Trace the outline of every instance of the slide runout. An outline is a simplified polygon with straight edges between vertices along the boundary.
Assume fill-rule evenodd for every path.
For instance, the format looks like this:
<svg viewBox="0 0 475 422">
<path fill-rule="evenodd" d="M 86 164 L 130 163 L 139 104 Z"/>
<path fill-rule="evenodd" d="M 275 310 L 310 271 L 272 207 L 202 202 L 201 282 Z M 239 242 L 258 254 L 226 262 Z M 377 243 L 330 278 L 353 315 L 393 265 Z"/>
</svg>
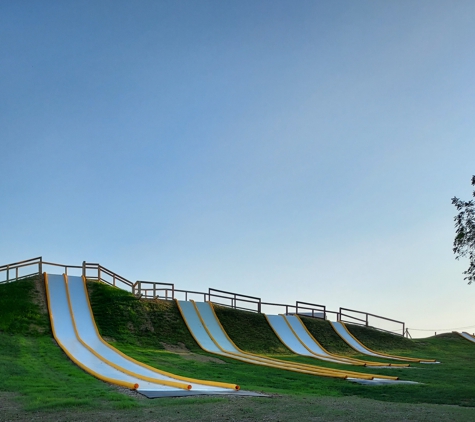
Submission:
<svg viewBox="0 0 475 422">
<path fill-rule="evenodd" d="M 137 390 L 144 389 L 167 392 L 173 391 L 174 392 L 186 393 L 184 390 L 158 384 L 153 384 L 145 381 L 141 381 L 137 378 L 129 375 L 107 364 L 92 353 L 80 343 L 76 336 L 73 323 L 71 312 L 69 308 L 68 299 L 65 281 L 63 275 L 50 275 L 45 273 L 44 276 L 50 319 L 54 338 L 69 358 L 80 367 L 84 370 L 97 378 L 109 383 Z"/>
<path fill-rule="evenodd" d="M 369 361 L 366 361 L 350 357 L 334 354 L 327 351 L 309 331 L 302 320 L 298 315 L 283 315 L 286 321 L 298 339 L 315 354 L 324 354 L 347 362 L 350 364 L 363 364 L 368 367 L 372 366 L 377 367 L 395 367 L 400 368 L 409 367 L 410 365 L 406 363 L 385 363 Z"/>
<path fill-rule="evenodd" d="M 307 373 L 315 375 L 344 378 L 348 378 L 352 377 L 362 379 L 369 379 L 396 380 L 398 377 L 382 376 L 324 368 L 313 365 L 302 364 L 270 358 L 260 355 L 251 354 L 243 351 L 235 345 L 224 330 L 215 314 L 211 304 L 199 302 L 200 303 L 181 301 L 177 301 L 179 308 L 190 331 L 197 342 L 204 350 L 224 356 L 254 364 L 279 368 L 297 372 Z M 218 338 L 226 347 L 221 346 L 214 336 Z"/>
<path fill-rule="evenodd" d="M 146 381 L 158 382 L 179 388 L 197 391 L 221 393 L 228 392 L 231 390 L 239 390 L 239 386 L 234 384 L 204 380 L 198 380 L 169 373 L 150 366 L 136 360 L 126 355 L 103 340 L 102 336 L 100 335 L 93 315 L 88 296 L 85 279 L 80 277 L 73 277 L 69 276 L 66 280 L 68 290 L 71 294 L 69 295 L 73 313 L 78 318 L 75 318 L 78 331 L 78 339 L 93 352 L 112 366 L 116 365 L 123 371 Z"/>
<path fill-rule="evenodd" d="M 363 354 L 379 358 L 391 359 L 419 363 L 440 363 L 433 359 L 421 359 L 417 358 L 405 357 L 394 355 L 387 354 L 383 352 L 378 352 L 374 351 L 361 343 L 356 337 L 352 335 L 348 329 L 345 324 L 339 321 L 338 322 L 330 321 L 333 328 L 340 337 L 351 347 L 357 351 Z"/>
<path fill-rule="evenodd" d="M 455 333 L 459 334 L 462 337 L 471 342 L 475 343 L 475 337 L 470 334 L 466 332 L 459 332 L 455 331 Z"/>
</svg>

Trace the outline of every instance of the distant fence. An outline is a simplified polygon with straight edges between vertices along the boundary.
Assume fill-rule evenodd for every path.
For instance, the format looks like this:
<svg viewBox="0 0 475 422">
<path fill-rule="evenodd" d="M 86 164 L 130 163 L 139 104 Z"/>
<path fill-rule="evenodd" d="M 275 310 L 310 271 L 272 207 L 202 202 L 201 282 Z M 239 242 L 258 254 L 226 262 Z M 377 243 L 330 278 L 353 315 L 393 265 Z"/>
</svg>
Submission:
<svg viewBox="0 0 475 422">
<path fill-rule="evenodd" d="M 205 292 L 176 289 L 173 283 L 137 280 L 135 283 L 119 275 L 97 263 L 89 263 L 84 261 L 81 265 L 67 265 L 43 261 L 42 257 L 38 257 L 27 260 L 0 266 L 0 284 L 11 282 L 34 276 L 42 277 L 43 272 L 47 272 L 51 268 L 59 268 L 66 274 L 84 275 L 88 280 L 98 281 L 129 291 L 139 298 L 149 300 L 159 299 L 170 300 L 179 299 L 187 301 L 193 299 L 207 301 L 234 309 L 242 310 L 260 313 L 264 312 L 281 313 L 288 315 L 297 315 L 323 319 L 328 319 L 330 315 L 342 322 L 370 327 L 393 334 L 408 335 L 404 322 L 365 312 L 340 307 L 339 311 L 330 311 L 323 305 L 298 301 L 294 305 L 278 303 L 264 302 L 260 298 L 227 291 L 210 288 Z"/>
</svg>

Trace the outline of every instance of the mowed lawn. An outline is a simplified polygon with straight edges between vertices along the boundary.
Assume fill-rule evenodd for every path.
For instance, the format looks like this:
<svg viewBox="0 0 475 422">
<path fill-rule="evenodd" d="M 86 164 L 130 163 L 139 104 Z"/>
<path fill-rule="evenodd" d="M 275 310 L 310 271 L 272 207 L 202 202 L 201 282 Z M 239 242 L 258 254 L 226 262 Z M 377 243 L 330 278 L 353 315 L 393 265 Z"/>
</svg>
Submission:
<svg viewBox="0 0 475 422">
<path fill-rule="evenodd" d="M 363 386 L 346 381 L 320 377 L 246 364 L 229 359 L 211 355 L 201 350 L 187 330 L 174 301 L 143 302 L 123 291 L 98 283 L 88 282 L 93 310 L 102 335 L 117 348 L 137 359 L 166 371 L 189 377 L 237 383 L 244 389 L 266 393 L 267 398 L 233 397 L 211 397 L 147 400 L 137 394 L 104 383 L 87 374 L 72 363 L 55 343 L 52 337 L 41 283 L 34 279 L 0 285 L 0 420 L 52 420 L 83 420 L 87 419 L 118 420 L 132 419 L 149 420 L 317 420 L 367 420 L 385 413 L 385 420 L 475 420 L 475 364 L 473 358 L 475 345 L 455 334 L 448 334 L 421 340 L 410 340 L 359 327 L 350 328 L 371 348 L 401 355 L 437 359 L 443 363 L 436 365 L 413 364 L 410 368 L 386 369 L 350 368 L 361 372 L 396 375 L 405 380 L 418 381 L 418 385 Z M 242 349 L 283 359 L 342 369 L 347 367 L 293 355 L 280 344 L 262 315 L 217 307 L 217 314 L 230 336 Z M 327 321 L 305 319 L 308 328 L 330 352 L 364 358 L 355 354 L 335 336 Z"/>
</svg>

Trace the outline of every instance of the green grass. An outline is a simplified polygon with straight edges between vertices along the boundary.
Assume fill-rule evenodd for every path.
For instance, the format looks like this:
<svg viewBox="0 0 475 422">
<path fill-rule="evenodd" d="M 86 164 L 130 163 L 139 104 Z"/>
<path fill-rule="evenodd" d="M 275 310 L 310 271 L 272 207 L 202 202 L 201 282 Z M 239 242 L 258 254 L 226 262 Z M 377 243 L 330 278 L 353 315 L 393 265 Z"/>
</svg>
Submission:
<svg viewBox="0 0 475 422">
<path fill-rule="evenodd" d="M 105 324 L 99 317 L 106 302 L 94 302 L 93 307 L 100 328 L 104 335 L 116 338 L 114 345 L 124 352 L 153 366 L 181 375 L 236 383 L 245 389 L 284 394 L 343 396 L 353 395 L 387 401 L 414 403 L 439 403 L 475 406 L 475 390 L 469 381 L 475 376 L 475 363 L 470 359 L 475 350 L 472 344 L 457 335 L 451 334 L 423 340 L 411 340 L 358 326 L 356 335 L 361 336 L 361 330 L 367 333 L 363 340 L 371 347 L 391 353 L 410 356 L 436 358 L 444 362 L 439 365 L 414 364 L 409 369 L 375 369 L 343 366 L 294 355 L 279 342 L 263 315 L 216 306 L 216 312 L 223 326 L 237 346 L 249 352 L 269 354 L 276 358 L 334 368 L 389 375 L 396 375 L 403 379 L 421 382 L 416 386 L 394 386 L 371 388 L 338 380 L 294 373 L 275 369 L 250 365 L 224 358 L 220 358 L 225 364 L 190 360 L 190 356 L 176 354 L 146 346 L 136 347 L 141 341 L 140 330 L 134 329 L 128 332 L 123 341 L 118 341 L 114 334 L 114 324 Z M 357 354 L 340 339 L 327 321 L 303 318 L 308 330 L 331 352 L 351 355 L 368 360 L 372 358 Z M 156 306 L 167 306 L 165 314 L 170 313 L 167 318 L 173 321 L 179 334 L 186 328 L 181 320 L 176 318 L 178 310 L 173 302 L 149 303 L 137 300 L 130 294 L 120 292 L 123 302 L 119 307 L 124 314 L 119 319 L 127 320 L 127 306 L 140 307 L 133 312 L 144 315 Z M 176 334 L 171 344 L 184 343 L 191 350 L 191 355 L 212 356 L 199 349 L 193 339 Z M 109 292 L 116 294 L 110 286 L 93 284 L 94 288 L 100 288 L 105 296 Z M 158 326 L 153 324 L 158 339 L 163 339 Z"/>
<path fill-rule="evenodd" d="M 164 349 L 163 343 L 174 345 L 181 343 L 193 350 L 200 350 L 187 328 L 174 301 L 140 301 L 131 294 L 122 290 L 101 283 L 88 281 L 87 285 L 91 304 L 99 331 L 104 336 L 119 343 L 151 348 L 159 350 Z"/>
<path fill-rule="evenodd" d="M 254 353 L 285 354 L 289 352 L 287 348 L 281 343 L 272 330 L 263 314 L 231 309 L 227 307 L 215 305 L 215 311 L 224 329 L 233 340 L 238 347 Z"/>
<path fill-rule="evenodd" d="M 385 352 L 389 350 L 396 354 L 400 351 L 402 355 L 407 355 L 407 353 L 412 353 L 416 357 L 430 359 L 435 357 L 427 356 L 418 356 L 421 351 L 423 351 L 424 341 L 414 341 L 398 335 L 394 335 L 389 333 L 380 331 L 373 328 L 350 324 L 346 324 L 348 329 L 359 341 L 372 350 Z"/>
<path fill-rule="evenodd" d="M 329 322 L 321 319 L 306 317 L 302 317 L 300 318 L 314 338 L 318 340 L 321 345 L 330 353 L 346 355 L 354 355 L 355 351 L 344 342 L 341 339 L 331 326 Z"/>
<path fill-rule="evenodd" d="M 45 293 L 40 290 L 37 277 L 32 277 L 17 282 L 0 284 L 0 333 L 18 334 L 32 336 L 36 336 L 46 334 L 51 335 L 49 319 L 46 307 L 41 305 L 41 301 L 46 299 L 41 296 Z"/>
<path fill-rule="evenodd" d="M 101 407 L 105 405 L 113 409 L 115 403 L 130 401 L 133 405 L 133 400 L 112 390 L 105 384 L 94 379 L 72 363 L 54 343 L 50 337 L 30 337 L 1 334 L 0 339 L 1 358 L 0 363 L 0 376 L 2 380 L 0 391 L 10 391 L 20 393 L 21 400 L 26 410 L 33 410 L 69 407 Z"/>
<path fill-rule="evenodd" d="M 410 340 L 361 327 L 350 326 L 350 330 L 369 347 L 391 353 L 438 359 L 443 363 L 439 365 L 416 364 L 411 369 L 374 369 L 350 367 L 356 371 L 399 375 L 402 379 L 418 381 L 418 385 L 403 386 L 367 387 L 340 380 L 319 377 L 252 365 L 211 355 L 201 350 L 188 331 L 174 302 L 156 301 L 140 301 L 130 294 L 103 284 L 89 282 L 88 286 L 93 310 L 100 332 L 115 346 L 132 357 L 166 371 L 189 377 L 236 383 L 246 390 L 259 391 L 291 397 L 305 408 L 305 400 L 316 404 L 317 398 L 344 398 L 374 399 L 380 402 L 449 404 L 475 408 L 475 374 L 474 345 L 457 335 L 450 334 L 419 340 Z M 260 417 L 261 413 L 252 408 L 263 402 L 253 399 L 245 399 L 253 405 L 233 407 L 225 398 L 201 399 L 141 401 L 119 393 L 116 388 L 97 380 L 74 365 L 57 346 L 52 338 L 45 306 L 41 299 L 41 291 L 35 279 L 0 285 L 0 392 L 17 393 L 23 409 L 45 411 L 71 409 L 80 412 L 121 409 L 145 420 L 149 408 L 152 413 L 159 405 L 171 409 L 175 406 L 182 415 L 189 415 L 190 405 L 219 407 L 225 402 L 235 409 L 235 418 Z M 253 352 L 272 355 L 273 357 L 341 369 L 349 367 L 319 361 L 294 355 L 281 345 L 267 323 L 263 315 L 217 307 L 216 312 L 229 335 L 241 349 Z M 366 358 L 356 354 L 338 338 L 326 321 L 304 318 L 305 323 L 311 333 L 331 352 Z M 181 346 L 180 354 L 165 350 L 164 344 Z M 293 407 L 283 399 L 287 407 Z M 287 412 L 282 407 L 278 412 Z M 262 409 L 269 407 L 264 403 Z"/>
</svg>

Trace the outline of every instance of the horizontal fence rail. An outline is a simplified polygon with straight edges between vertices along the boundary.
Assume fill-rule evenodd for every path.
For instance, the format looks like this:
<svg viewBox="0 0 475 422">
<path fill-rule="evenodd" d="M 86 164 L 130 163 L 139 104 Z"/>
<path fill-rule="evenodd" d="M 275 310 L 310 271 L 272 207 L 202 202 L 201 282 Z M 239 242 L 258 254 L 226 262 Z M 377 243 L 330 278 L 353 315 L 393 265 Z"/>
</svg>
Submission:
<svg viewBox="0 0 475 422">
<path fill-rule="evenodd" d="M 359 311 L 347 308 L 340 307 L 339 312 L 339 318 L 342 322 L 347 323 L 369 327 L 377 329 L 381 331 L 404 336 L 406 334 L 405 323 L 401 321 L 396 320 L 366 312 Z M 386 329 L 378 327 L 370 323 L 370 318 L 378 320 L 379 325 L 383 320 L 386 327 L 388 322 L 392 325 L 396 324 L 397 328 L 393 330 Z M 357 314 L 359 316 L 352 315 L 349 313 Z"/>
<path fill-rule="evenodd" d="M 42 257 L 38 257 L 30 259 L 9 264 L 0 266 L 0 284 L 7 283 L 29 277 L 37 275 L 42 274 Z"/>
<path fill-rule="evenodd" d="M 134 288 L 134 283 L 104 267 L 97 263 L 91 263 L 83 262 L 82 269 L 82 274 L 85 278 L 89 280 L 98 281 L 135 293 Z"/>
<path fill-rule="evenodd" d="M 176 289 L 174 284 L 161 282 L 139 280 L 134 283 L 97 263 L 89 263 L 85 261 L 80 265 L 67 265 L 45 261 L 40 257 L 30 259 L 0 266 L 0 284 L 8 283 L 30 277 L 37 276 L 42 277 L 43 272 L 48 272 L 50 268 L 59 269 L 66 274 L 82 275 L 88 280 L 97 281 L 129 291 L 141 299 L 155 300 L 159 299 L 168 300 L 180 299 L 187 301 L 193 299 L 208 301 L 223 306 L 235 309 L 261 313 L 270 308 L 273 313 L 283 313 L 287 315 L 297 315 L 323 319 L 328 319 L 330 314 L 337 320 L 347 323 L 375 328 L 382 331 L 400 335 L 409 335 L 404 322 L 366 312 L 340 307 L 338 311 L 328 310 L 325 305 L 296 301 L 295 305 L 267 302 L 263 302 L 261 298 L 212 288 L 205 292 Z M 388 324 L 396 325 L 396 329 L 387 329 Z M 387 327 L 382 329 L 381 325 Z"/>
<path fill-rule="evenodd" d="M 248 310 L 256 312 L 261 313 L 262 303 L 261 298 L 241 294 L 217 289 L 209 288 L 208 293 L 209 301 L 236 309 L 244 310 Z M 224 299 L 225 304 L 220 301 L 213 300 L 213 298 L 220 299 Z M 250 304 L 251 308 L 244 306 Z"/>
<path fill-rule="evenodd" d="M 296 301 L 296 314 L 300 315 L 309 316 L 317 318 L 327 319 L 326 310 L 326 305 L 321 305 L 304 302 Z"/>
</svg>

